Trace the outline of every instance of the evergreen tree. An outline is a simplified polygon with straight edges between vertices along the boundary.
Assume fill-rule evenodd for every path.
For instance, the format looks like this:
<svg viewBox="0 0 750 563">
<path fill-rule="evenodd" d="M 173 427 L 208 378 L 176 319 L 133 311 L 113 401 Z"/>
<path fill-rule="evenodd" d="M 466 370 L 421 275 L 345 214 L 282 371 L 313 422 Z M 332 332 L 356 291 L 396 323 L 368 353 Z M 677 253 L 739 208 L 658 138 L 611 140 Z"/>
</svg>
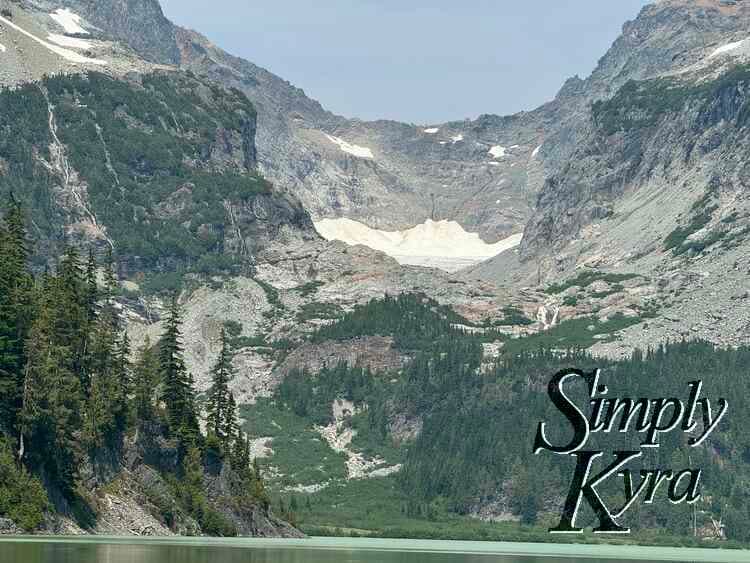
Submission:
<svg viewBox="0 0 750 563">
<path fill-rule="evenodd" d="M 72 496 L 81 455 L 78 432 L 81 427 L 82 398 L 81 383 L 75 371 L 74 354 L 67 338 L 61 336 L 70 330 L 67 289 L 60 279 L 52 278 L 44 289 L 44 298 L 30 332 L 27 344 L 28 358 L 25 368 L 23 399 L 20 417 L 22 438 L 21 452 L 27 452 L 27 458 L 31 466 L 43 470 L 61 489 L 66 495 Z"/>
<path fill-rule="evenodd" d="M 172 300 L 165 325 L 165 331 L 160 342 L 160 367 L 161 377 L 164 384 L 163 398 L 167 409 L 167 419 L 171 432 L 187 442 L 194 440 L 199 431 L 195 409 L 194 393 L 191 383 L 191 376 L 188 374 L 184 363 L 180 329 L 180 310 L 175 296 Z"/>
<path fill-rule="evenodd" d="M 138 358 L 133 370 L 133 386 L 132 413 L 136 424 L 140 421 L 149 421 L 155 419 L 155 411 L 153 402 L 155 389 L 159 381 L 160 373 L 159 357 L 147 336 L 143 345 L 138 352 Z"/>
<path fill-rule="evenodd" d="M 228 422 L 232 415 L 230 403 L 231 397 L 228 384 L 232 377 L 231 355 L 225 331 L 221 330 L 221 348 L 220 353 L 212 372 L 212 384 L 209 390 L 206 409 L 207 413 L 207 429 L 212 433 L 226 446 L 227 441 L 232 439 L 235 434 L 234 430 Z"/>
<path fill-rule="evenodd" d="M 24 343 L 33 313 L 32 300 L 33 281 L 27 270 L 28 248 L 23 211 L 13 199 L 12 204 L 5 218 L 5 225 L 0 224 L 0 313 L 0 430 L 15 433 L 18 413 L 20 407 L 22 380 L 22 369 L 24 361 Z"/>
<path fill-rule="evenodd" d="M 226 411 L 224 418 L 224 427 L 223 431 L 225 436 L 230 437 L 237 435 L 241 435 L 237 415 L 237 408 L 233 393 L 229 392 L 228 395 L 228 399 Z"/>
</svg>

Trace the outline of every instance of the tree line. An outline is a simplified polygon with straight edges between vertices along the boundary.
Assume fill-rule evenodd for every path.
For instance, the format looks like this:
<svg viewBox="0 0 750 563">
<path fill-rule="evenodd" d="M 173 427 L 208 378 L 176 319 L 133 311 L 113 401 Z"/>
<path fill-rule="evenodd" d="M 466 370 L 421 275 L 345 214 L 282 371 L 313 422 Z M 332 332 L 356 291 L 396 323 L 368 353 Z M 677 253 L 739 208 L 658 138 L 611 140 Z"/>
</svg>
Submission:
<svg viewBox="0 0 750 563">
<path fill-rule="evenodd" d="M 236 470 L 249 497 L 268 504 L 259 468 L 251 462 L 248 436 L 239 428 L 235 401 L 228 384 L 231 379 L 231 356 L 226 338 L 222 336 L 222 350 L 214 368 L 207 402 L 208 422 L 205 434 L 199 426 L 200 410 L 193 380 L 185 365 L 181 331 L 181 311 L 176 297 L 169 304 L 160 341 L 153 345 L 147 341 L 133 354 L 117 300 L 118 284 L 112 251 L 107 251 L 101 264 L 91 250 L 84 259 L 76 248 L 68 247 L 55 266 L 35 276 L 28 267 L 30 252 L 23 208 L 13 200 L 0 225 L 0 430 L 0 513 L 9 515 L 29 530 L 38 526 L 51 506 L 45 491 L 53 491 L 71 506 L 81 502 L 79 487 L 80 470 L 86 459 L 105 451 L 121 454 L 125 437 L 150 422 L 177 443 L 181 464 L 174 477 L 179 498 L 190 499 L 191 513 L 201 523 L 225 535 L 231 531 L 208 506 L 196 476 L 202 473 L 202 461 L 209 455 L 219 456 Z"/>
</svg>

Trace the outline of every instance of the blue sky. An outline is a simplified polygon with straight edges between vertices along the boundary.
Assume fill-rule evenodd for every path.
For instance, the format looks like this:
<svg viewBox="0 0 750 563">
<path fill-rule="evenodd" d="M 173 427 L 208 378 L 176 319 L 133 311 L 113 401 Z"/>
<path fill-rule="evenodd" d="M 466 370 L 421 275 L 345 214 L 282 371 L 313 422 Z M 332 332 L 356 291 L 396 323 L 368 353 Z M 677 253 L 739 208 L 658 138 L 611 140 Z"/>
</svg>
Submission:
<svg viewBox="0 0 750 563">
<path fill-rule="evenodd" d="M 507 114 L 531 109 L 552 98 L 567 77 L 588 75 L 619 33 L 624 22 L 635 17 L 648 0 L 461 0 L 280 0 L 262 2 L 254 0 L 160 0 L 168 17 L 178 24 L 198 30 L 227 51 L 258 64 L 300 87 L 330 110 L 343 116 L 370 119 L 386 118 L 422 124 L 475 117 L 483 113 Z"/>
</svg>

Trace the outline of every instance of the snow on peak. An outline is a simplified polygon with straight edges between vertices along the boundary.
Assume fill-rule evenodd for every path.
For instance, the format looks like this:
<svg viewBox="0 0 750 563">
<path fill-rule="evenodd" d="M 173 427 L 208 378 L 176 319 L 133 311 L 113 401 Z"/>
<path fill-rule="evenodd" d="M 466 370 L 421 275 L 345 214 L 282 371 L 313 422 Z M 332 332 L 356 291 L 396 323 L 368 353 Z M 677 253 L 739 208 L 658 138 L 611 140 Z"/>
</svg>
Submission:
<svg viewBox="0 0 750 563">
<path fill-rule="evenodd" d="M 426 134 L 435 134 L 439 132 L 439 128 L 428 128 L 423 130 L 423 132 Z"/>
<path fill-rule="evenodd" d="M 7 18 L 0 16 L 0 21 L 4 24 L 31 39 L 52 52 L 62 57 L 68 61 L 74 63 L 100 65 L 107 65 L 106 61 L 86 57 L 74 51 L 50 43 L 36 36 L 22 28 Z"/>
<path fill-rule="evenodd" d="M 81 17 L 76 14 L 67 8 L 59 8 L 49 16 L 58 23 L 64 29 L 66 33 L 75 34 L 86 34 L 90 33 L 81 26 Z"/>
<path fill-rule="evenodd" d="M 371 149 L 351 144 L 337 137 L 326 134 L 326 137 L 333 143 L 339 146 L 340 149 L 344 152 L 360 158 L 374 159 L 374 156 Z"/>
<path fill-rule="evenodd" d="M 416 265 L 434 267 L 452 272 L 483 261 L 520 244 L 522 234 L 513 235 L 494 244 L 485 243 L 477 233 L 468 233 L 458 222 L 445 220 L 439 221 L 428 220 L 412 228 L 401 231 L 387 231 L 374 229 L 354 220 L 343 218 L 321 220 L 314 223 L 318 232 L 327 240 L 339 240 L 351 245 L 363 245 L 383 252 L 393 257 L 401 264 Z"/>
<path fill-rule="evenodd" d="M 492 146 L 489 150 L 488 153 L 495 158 L 501 158 L 505 156 L 506 154 L 506 148 L 500 145 L 494 145 L 496 146 Z"/>
<path fill-rule="evenodd" d="M 464 138 L 463 134 L 459 134 L 457 135 L 451 138 L 451 139 L 454 144 L 458 142 L 460 142 L 464 140 Z"/>
<path fill-rule="evenodd" d="M 709 55 L 709 59 L 724 53 L 733 51 L 737 49 L 744 44 L 746 40 L 740 40 L 740 41 L 729 43 L 720 47 L 715 50 Z"/>
</svg>

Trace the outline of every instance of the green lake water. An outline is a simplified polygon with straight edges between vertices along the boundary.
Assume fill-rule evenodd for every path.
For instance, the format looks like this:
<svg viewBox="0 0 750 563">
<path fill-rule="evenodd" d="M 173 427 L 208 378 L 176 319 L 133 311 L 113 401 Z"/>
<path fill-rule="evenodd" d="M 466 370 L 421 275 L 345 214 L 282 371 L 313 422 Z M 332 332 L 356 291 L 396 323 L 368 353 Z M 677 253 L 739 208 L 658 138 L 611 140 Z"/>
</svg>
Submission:
<svg viewBox="0 0 750 563">
<path fill-rule="evenodd" d="M 176 538 L 142 539 L 104 537 L 66 538 L 4 538 L 0 539 L 0 563 L 406 563 L 573 563 L 579 561 L 605 563 L 623 561 L 750 562 L 750 552 L 728 550 L 661 548 L 629 546 L 578 545 L 406 540 L 384 540 L 333 538 L 316 538 L 297 540 Z"/>
</svg>

